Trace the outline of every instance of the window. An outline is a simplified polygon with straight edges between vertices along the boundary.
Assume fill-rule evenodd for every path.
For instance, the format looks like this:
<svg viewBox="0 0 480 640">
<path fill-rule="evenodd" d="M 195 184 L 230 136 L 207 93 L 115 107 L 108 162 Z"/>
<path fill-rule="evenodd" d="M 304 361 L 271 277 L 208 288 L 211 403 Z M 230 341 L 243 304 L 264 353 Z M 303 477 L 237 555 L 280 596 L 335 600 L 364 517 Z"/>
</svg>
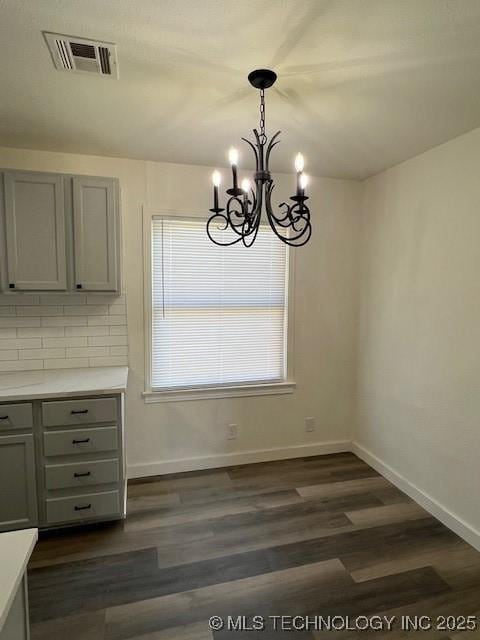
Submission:
<svg viewBox="0 0 480 640">
<path fill-rule="evenodd" d="M 254 245 L 248 249 L 240 245 L 219 248 L 208 239 L 203 219 L 153 217 L 151 223 L 151 275 L 152 295 L 151 318 L 151 391 L 168 391 L 282 383 L 286 378 L 287 295 L 288 283 L 288 248 L 267 229 L 261 227 Z"/>
</svg>

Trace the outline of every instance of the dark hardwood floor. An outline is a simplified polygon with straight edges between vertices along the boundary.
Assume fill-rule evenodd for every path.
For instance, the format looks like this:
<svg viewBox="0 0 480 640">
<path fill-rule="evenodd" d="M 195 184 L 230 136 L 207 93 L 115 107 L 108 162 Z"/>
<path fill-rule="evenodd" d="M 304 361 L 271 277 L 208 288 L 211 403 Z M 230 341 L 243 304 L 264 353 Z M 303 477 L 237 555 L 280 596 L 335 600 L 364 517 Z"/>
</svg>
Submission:
<svg viewBox="0 0 480 640">
<path fill-rule="evenodd" d="M 418 637 L 427 640 L 479 638 L 479 631 L 462 631 L 462 616 L 480 615 L 480 554 L 351 453 L 242 466 L 225 469 L 152 478 L 129 484 L 128 516 L 125 522 L 42 534 L 29 566 L 29 593 L 33 640 L 221 640 L 225 638 L 359 638 L 390 638 Z M 266 629 L 259 631 L 209 631 L 209 616 L 245 616 L 245 624 L 252 625 L 252 616 L 264 616 Z M 274 616 L 310 616 L 310 630 L 293 632 L 285 618 L 283 632 L 274 628 Z M 371 623 L 375 615 L 394 617 L 391 629 L 359 631 L 355 626 L 366 615 Z M 430 616 L 432 629 L 420 631 L 402 629 L 402 616 Z M 335 630 L 314 631 L 314 616 L 338 616 Z M 436 627 L 446 615 L 455 616 L 447 630 Z M 338 630 L 348 622 L 349 629 Z"/>
</svg>

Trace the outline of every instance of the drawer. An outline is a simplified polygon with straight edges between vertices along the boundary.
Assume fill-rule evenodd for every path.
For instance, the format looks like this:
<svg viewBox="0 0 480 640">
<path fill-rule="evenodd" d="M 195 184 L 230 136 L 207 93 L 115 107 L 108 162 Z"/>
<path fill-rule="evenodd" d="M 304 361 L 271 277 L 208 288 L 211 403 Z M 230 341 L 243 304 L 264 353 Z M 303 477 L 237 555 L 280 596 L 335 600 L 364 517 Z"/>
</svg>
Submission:
<svg viewBox="0 0 480 640">
<path fill-rule="evenodd" d="M 32 403 L 21 403 L 19 404 L 8 404 L 0 405 L 0 433 L 2 430 L 17 429 L 31 429 L 33 424 L 32 407 Z"/>
<path fill-rule="evenodd" d="M 53 524 L 66 523 L 100 518 L 108 516 L 120 515 L 120 497 L 118 491 L 79 495 L 74 497 L 51 499 L 46 499 L 46 512 L 47 524 Z"/>
<path fill-rule="evenodd" d="M 47 432 L 43 434 L 44 442 L 44 451 L 46 456 L 55 456 L 81 454 L 109 451 L 115 451 L 118 447 L 118 438 L 117 427 L 109 427 L 78 429 L 73 429 Z"/>
<path fill-rule="evenodd" d="M 46 489 L 48 490 L 68 488 L 111 483 L 115 483 L 119 481 L 119 462 L 116 458 L 111 460 L 104 460 L 76 463 L 53 465 L 47 465 L 45 468 L 45 475 Z"/>
<path fill-rule="evenodd" d="M 99 398 L 95 399 L 85 399 L 61 401 L 50 401 L 42 403 L 42 420 L 44 426 L 62 426 L 91 424 L 109 422 L 116 422 L 117 418 L 117 402 L 115 398 Z"/>
</svg>

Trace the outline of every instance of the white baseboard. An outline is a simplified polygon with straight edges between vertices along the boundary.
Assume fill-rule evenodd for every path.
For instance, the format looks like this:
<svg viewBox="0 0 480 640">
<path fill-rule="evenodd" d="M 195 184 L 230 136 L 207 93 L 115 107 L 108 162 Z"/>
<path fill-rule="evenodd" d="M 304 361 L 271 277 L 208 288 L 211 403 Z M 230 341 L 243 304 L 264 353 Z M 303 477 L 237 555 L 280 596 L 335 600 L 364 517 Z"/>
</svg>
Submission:
<svg viewBox="0 0 480 640">
<path fill-rule="evenodd" d="M 432 515 L 476 549 L 480 551 L 480 532 L 470 525 L 457 515 L 408 480 L 401 474 L 392 467 L 384 462 L 357 442 L 351 442 L 351 451 L 363 460 L 391 482 L 402 491 L 408 495 Z"/>
<path fill-rule="evenodd" d="M 334 441 L 299 445 L 283 448 L 276 448 L 260 450 L 254 450 L 206 456 L 128 465 L 128 478 L 136 478 L 181 472 L 192 471 L 246 464 L 320 455 L 351 451 L 351 441 Z"/>
</svg>

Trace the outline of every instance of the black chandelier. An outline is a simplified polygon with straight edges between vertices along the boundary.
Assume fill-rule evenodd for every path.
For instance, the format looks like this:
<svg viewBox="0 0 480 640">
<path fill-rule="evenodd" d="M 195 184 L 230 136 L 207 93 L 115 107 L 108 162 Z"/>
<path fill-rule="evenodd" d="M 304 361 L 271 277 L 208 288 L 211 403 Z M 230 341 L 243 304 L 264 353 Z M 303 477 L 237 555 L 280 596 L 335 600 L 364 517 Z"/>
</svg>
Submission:
<svg viewBox="0 0 480 640">
<path fill-rule="evenodd" d="M 248 179 L 243 180 L 239 188 L 237 174 L 238 152 L 234 147 L 229 150 L 229 158 L 232 169 L 233 182 L 232 187 L 226 190 L 229 197 L 225 208 L 219 207 L 218 189 L 221 181 L 221 174 L 215 170 L 212 176 L 214 188 L 214 206 L 210 210 L 212 214 L 207 223 L 207 234 L 211 241 L 220 246 L 228 246 L 241 242 L 247 247 L 251 246 L 255 240 L 260 226 L 263 204 L 265 204 L 266 217 L 273 231 L 280 240 L 289 246 L 303 246 L 310 239 L 311 233 L 310 211 L 306 203 L 308 197 L 304 194 L 308 179 L 304 172 L 304 158 L 299 152 L 295 159 L 295 167 L 297 174 L 297 183 L 296 194 L 290 197 L 291 204 L 284 202 L 279 205 L 280 211 L 275 214 L 272 208 L 271 198 L 274 185 L 269 169 L 269 159 L 273 147 L 279 143 L 278 137 L 281 131 L 276 132 L 269 141 L 265 132 L 265 90 L 273 85 L 277 77 L 274 71 L 266 69 L 260 69 L 251 72 L 248 77 L 250 84 L 260 92 L 260 118 L 259 131 L 254 128 L 255 143 L 243 138 L 250 146 L 255 154 L 256 168 L 253 188 Z M 224 231 L 230 231 L 230 238 L 223 241 L 217 237 Z"/>
</svg>

